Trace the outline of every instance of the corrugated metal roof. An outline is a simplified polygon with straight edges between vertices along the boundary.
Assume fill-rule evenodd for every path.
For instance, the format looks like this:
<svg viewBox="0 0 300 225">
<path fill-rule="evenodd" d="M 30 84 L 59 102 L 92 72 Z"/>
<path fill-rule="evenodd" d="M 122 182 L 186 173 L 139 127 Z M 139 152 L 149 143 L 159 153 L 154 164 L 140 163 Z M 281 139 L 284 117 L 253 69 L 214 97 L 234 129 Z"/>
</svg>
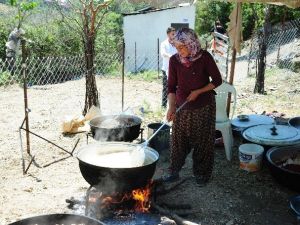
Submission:
<svg viewBox="0 0 300 225">
<path fill-rule="evenodd" d="M 180 8 L 182 6 L 177 6 L 179 7 L 171 7 L 159 9 L 157 9 L 153 7 L 152 7 L 153 9 L 146 10 L 142 11 L 140 10 L 136 12 L 130 13 L 122 13 L 123 16 L 128 16 L 135 15 L 144 14 L 156 12 L 167 10 L 176 8 Z"/>
</svg>

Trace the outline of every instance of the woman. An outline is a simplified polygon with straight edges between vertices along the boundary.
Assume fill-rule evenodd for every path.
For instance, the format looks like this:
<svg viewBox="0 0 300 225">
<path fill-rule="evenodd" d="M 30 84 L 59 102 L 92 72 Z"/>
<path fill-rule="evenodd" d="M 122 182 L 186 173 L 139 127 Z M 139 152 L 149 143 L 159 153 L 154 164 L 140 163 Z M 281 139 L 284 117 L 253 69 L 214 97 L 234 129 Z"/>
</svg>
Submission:
<svg viewBox="0 0 300 225">
<path fill-rule="evenodd" d="M 193 172 L 197 182 L 201 187 L 208 181 L 212 173 L 214 158 L 215 124 L 215 116 L 216 110 L 214 93 L 213 89 L 220 85 L 222 81 L 221 75 L 211 55 L 207 51 L 202 50 L 196 34 L 192 29 L 184 28 L 177 32 L 174 39 L 174 43 L 178 53 L 172 56 L 169 63 L 168 86 L 168 95 L 169 107 L 167 113 L 167 117 L 168 121 L 173 121 L 171 148 L 171 155 L 170 174 L 163 177 L 163 181 L 172 181 L 179 178 L 179 173 L 188 155 L 193 148 Z M 182 105 L 185 101 L 189 102 L 175 115 L 176 109 Z"/>
</svg>

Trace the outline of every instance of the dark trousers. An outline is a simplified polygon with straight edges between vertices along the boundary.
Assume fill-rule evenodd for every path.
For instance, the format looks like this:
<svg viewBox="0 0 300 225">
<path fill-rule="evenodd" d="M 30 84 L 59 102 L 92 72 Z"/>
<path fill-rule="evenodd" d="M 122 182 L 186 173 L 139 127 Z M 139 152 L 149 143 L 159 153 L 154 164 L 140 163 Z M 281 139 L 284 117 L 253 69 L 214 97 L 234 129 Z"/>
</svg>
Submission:
<svg viewBox="0 0 300 225">
<path fill-rule="evenodd" d="M 163 85 L 162 90 L 162 107 L 166 107 L 167 105 L 167 94 L 168 96 L 167 89 L 167 76 L 166 71 L 162 70 L 162 87 Z"/>
<path fill-rule="evenodd" d="M 184 164 L 187 156 L 193 148 L 193 172 L 195 176 L 205 180 L 209 180 L 213 169 L 214 159 L 215 126 L 216 108 L 215 101 L 213 98 L 211 103 L 199 109 L 189 110 L 183 110 L 178 113 L 173 123 L 172 131 L 171 152 L 171 156 L 170 173 L 178 173 Z"/>
</svg>

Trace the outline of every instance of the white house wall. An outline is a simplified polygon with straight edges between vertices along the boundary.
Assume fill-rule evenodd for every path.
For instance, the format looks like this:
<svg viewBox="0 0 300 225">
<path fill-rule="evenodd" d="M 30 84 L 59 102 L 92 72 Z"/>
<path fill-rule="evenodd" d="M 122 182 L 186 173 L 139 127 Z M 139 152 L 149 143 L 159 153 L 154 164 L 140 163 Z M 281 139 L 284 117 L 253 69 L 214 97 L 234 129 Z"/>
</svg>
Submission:
<svg viewBox="0 0 300 225">
<path fill-rule="evenodd" d="M 139 71 L 144 70 L 157 70 L 157 58 L 158 38 L 160 44 L 166 37 L 166 29 L 171 26 L 171 23 L 189 23 L 189 27 L 194 29 L 195 25 L 195 6 L 193 5 L 191 6 L 181 7 L 159 11 L 142 14 L 132 15 L 128 15 L 124 17 L 124 23 L 123 27 L 124 31 L 125 49 L 125 67 L 126 71 L 134 72 L 135 70 Z M 160 68 L 161 66 L 161 58 L 160 60 Z M 136 44 L 136 51 L 135 48 L 135 42 Z"/>
</svg>

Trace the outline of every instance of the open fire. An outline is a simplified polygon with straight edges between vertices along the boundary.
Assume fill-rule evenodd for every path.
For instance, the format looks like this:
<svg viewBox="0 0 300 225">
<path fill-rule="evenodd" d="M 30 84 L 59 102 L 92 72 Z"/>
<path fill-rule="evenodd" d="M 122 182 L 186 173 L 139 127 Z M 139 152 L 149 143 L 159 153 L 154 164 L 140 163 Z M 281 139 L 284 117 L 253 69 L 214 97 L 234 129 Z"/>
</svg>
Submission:
<svg viewBox="0 0 300 225">
<path fill-rule="evenodd" d="M 109 217 L 117 212 L 122 214 L 131 213 L 148 213 L 150 208 L 151 185 L 147 185 L 145 188 L 141 188 L 130 191 L 132 192 L 120 193 L 111 193 L 103 192 L 96 188 L 92 188 L 88 190 L 86 196 L 84 204 L 85 210 L 85 215 L 95 214 L 99 215 L 95 217 Z"/>
<path fill-rule="evenodd" d="M 91 186 L 87 191 L 85 198 L 83 200 L 76 200 L 73 198 L 65 200 L 70 204 L 68 207 L 76 211 L 76 214 L 83 214 L 109 225 L 116 225 L 123 224 L 130 225 L 143 224 L 154 225 L 162 223 L 160 222 L 171 224 L 185 224 L 197 225 L 195 223 L 188 221 L 175 214 L 167 209 L 178 210 L 185 215 L 191 214 L 191 206 L 184 204 L 171 204 L 163 203 L 163 205 L 158 205 L 156 201 L 157 196 L 161 194 L 167 193 L 185 181 L 182 181 L 168 188 L 162 185 L 158 188 L 157 183 L 151 182 L 144 188 L 135 189 L 126 193 L 115 192 L 115 193 L 105 192 L 98 187 Z M 151 194 L 154 194 L 154 198 L 152 198 Z M 170 216 L 170 219 L 165 216 Z"/>
<path fill-rule="evenodd" d="M 117 193 L 108 195 L 98 192 L 89 193 L 88 196 L 86 204 L 87 210 L 92 204 L 94 209 L 96 206 L 100 212 L 98 213 L 104 214 L 116 212 L 121 213 L 127 212 L 134 213 L 145 213 L 149 212 L 150 206 L 151 183 L 144 188 L 136 189 L 128 193 L 123 194 Z"/>
</svg>

